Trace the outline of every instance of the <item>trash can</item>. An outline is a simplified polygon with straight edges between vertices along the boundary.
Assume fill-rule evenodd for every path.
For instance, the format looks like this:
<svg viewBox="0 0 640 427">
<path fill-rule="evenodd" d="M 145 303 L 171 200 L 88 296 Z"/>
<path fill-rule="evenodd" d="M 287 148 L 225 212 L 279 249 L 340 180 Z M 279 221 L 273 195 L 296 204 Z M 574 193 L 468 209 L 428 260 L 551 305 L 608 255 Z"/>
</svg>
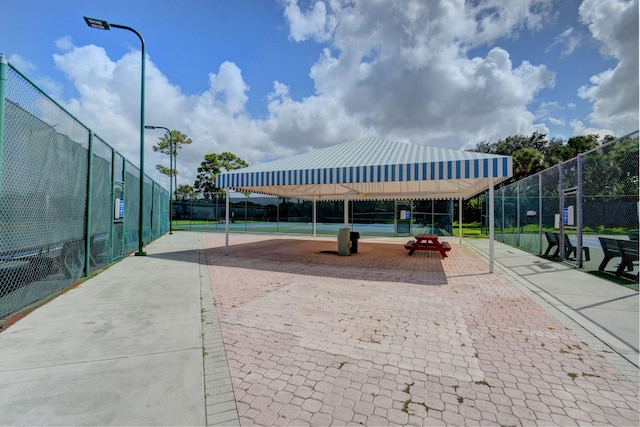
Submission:
<svg viewBox="0 0 640 427">
<path fill-rule="evenodd" d="M 349 246 L 350 231 L 349 228 L 342 228 L 338 230 L 338 255 L 345 256 L 350 255 Z"/>
<path fill-rule="evenodd" d="M 359 232 L 350 232 L 351 249 L 351 253 L 355 253 L 354 254 L 358 252 L 358 240 L 360 236 Z"/>
</svg>

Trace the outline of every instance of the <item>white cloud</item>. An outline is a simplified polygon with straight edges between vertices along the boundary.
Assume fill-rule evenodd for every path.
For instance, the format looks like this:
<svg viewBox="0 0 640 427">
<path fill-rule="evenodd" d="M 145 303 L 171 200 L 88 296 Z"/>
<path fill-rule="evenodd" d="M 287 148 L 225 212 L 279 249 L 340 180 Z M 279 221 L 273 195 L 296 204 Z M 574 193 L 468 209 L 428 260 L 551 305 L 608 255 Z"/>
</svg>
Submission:
<svg viewBox="0 0 640 427">
<path fill-rule="evenodd" d="M 251 118 L 245 109 L 251 93 L 239 65 L 226 61 L 202 80 L 209 84 L 202 93 L 188 94 L 170 82 L 148 57 L 146 64 L 146 123 L 180 130 L 193 140 L 193 144 L 181 150 L 178 157 L 179 183 L 192 184 L 199 164 L 207 153 L 231 151 L 252 164 L 368 136 L 455 148 L 470 146 L 482 141 L 494 141 L 510 135 L 549 132 L 542 120 L 554 125 L 565 123 L 561 115 L 551 113 L 562 108 L 550 104 L 534 114 L 530 109 L 540 91 L 555 85 L 555 75 L 544 65 L 523 61 L 515 64 L 508 50 L 494 45 L 501 39 L 517 37 L 520 31 L 538 31 L 550 14 L 548 0 L 494 0 L 467 3 L 463 0 L 440 1 L 404 0 L 320 0 L 301 7 L 296 0 L 288 0 L 282 5 L 292 41 L 316 41 L 320 55 L 309 71 L 315 86 L 315 94 L 295 100 L 286 84 L 275 80 L 272 93 L 267 96 L 268 116 L 261 119 Z M 67 108 L 134 163 L 138 157 L 140 52 L 134 50 L 115 60 L 110 59 L 103 48 L 91 45 L 77 47 L 66 37 L 57 44 L 65 52 L 54 56 L 55 63 L 75 86 L 79 96 L 66 102 Z M 600 103 L 607 99 L 601 91 L 616 78 L 605 73 L 582 92 L 595 103 L 593 121 L 609 106 Z M 146 172 L 155 178 L 153 165 L 168 161 L 150 150 L 162 133 L 149 130 L 146 134 Z M 588 129 L 580 121 L 573 121 L 573 130 Z M 600 34 L 604 24 L 599 21 L 592 34 Z M 610 39 L 603 34 L 598 40 Z"/>
<path fill-rule="evenodd" d="M 582 37 L 580 33 L 574 28 L 570 27 L 554 39 L 552 45 L 547 48 L 546 51 L 548 53 L 556 46 L 561 46 L 563 55 L 567 56 L 573 53 L 576 48 L 580 45 L 582 41 Z"/>
<path fill-rule="evenodd" d="M 638 129 L 638 95 L 639 91 L 638 78 L 638 1 L 606 0 L 584 0 L 579 9 L 581 19 L 588 27 L 594 39 L 600 43 L 600 50 L 604 56 L 615 58 L 618 62 L 616 66 L 591 77 L 590 84 L 582 86 L 579 90 L 579 96 L 592 102 L 593 110 L 589 118 L 593 125 L 613 130 L 612 134 L 621 135 Z"/>
<path fill-rule="evenodd" d="M 72 50 L 74 46 L 73 43 L 72 38 L 69 36 L 65 36 L 56 40 L 55 43 L 58 48 L 63 51 L 67 51 Z"/>
<path fill-rule="evenodd" d="M 514 0 L 506 2 L 502 0 L 486 0 L 465 4 L 467 17 L 470 18 L 475 28 L 472 39 L 467 42 L 479 44 L 491 43 L 500 38 L 507 36 L 516 36 L 521 29 L 540 30 L 551 12 L 552 0 Z M 455 4 L 460 5 L 460 0 Z"/>
<path fill-rule="evenodd" d="M 515 133 L 527 133 L 536 129 L 535 118 L 527 107 L 542 88 L 553 86 L 554 76 L 546 67 L 525 62 L 513 65 L 509 53 L 502 48 L 494 48 L 484 57 L 469 57 L 468 50 L 501 37 L 512 37 L 522 28 L 538 28 L 547 12 L 548 1 L 521 1 L 505 5 L 501 1 L 483 2 L 475 6 L 468 6 L 461 0 L 453 2 L 429 2 L 417 1 L 372 1 L 334 2 L 326 9 L 338 24 L 333 38 L 311 70 L 310 75 L 316 84 L 317 96 L 301 102 L 331 105 L 336 118 L 348 117 L 354 124 L 353 128 L 385 137 L 457 148 L 483 140 L 491 140 Z M 301 107 L 287 112 L 293 114 L 307 110 Z"/>
<path fill-rule="evenodd" d="M 219 74 L 209 73 L 210 89 L 209 93 L 215 100 L 216 106 L 223 109 L 228 113 L 234 115 L 241 113 L 244 109 L 245 104 L 248 98 L 245 92 L 250 89 L 243 80 L 241 71 L 236 64 L 226 61 L 220 67 Z"/>
<path fill-rule="evenodd" d="M 31 72 L 35 70 L 35 66 L 28 60 L 17 54 L 12 54 L 7 57 L 8 62 L 16 68 L 20 70 L 24 73 Z"/>
<path fill-rule="evenodd" d="M 248 87 L 244 82 L 239 68 L 231 62 L 222 63 L 217 73 L 209 73 L 209 89 L 202 94 L 191 95 L 183 94 L 179 87 L 172 85 L 148 57 L 146 63 L 145 98 L 145 123 L 180 130 L 193 140 L 193 144 L 180 151 L 177 160 L 178 164 L 179 182 L 192 184 L 195 179 L 196 170 L 206 153 L 229 151 L 237 153 L 251 163 L 258 162 L 263 155 L 261 147 L 276 150 L 260 128 L 261 124 L 246 117 L 243 113 Z M 139 151 L 140 82 L 140 51 L 132 51 L 116 61 L 110 59 L 103 48 L 92 45 L 79 47 L 71 46 L 66 53 L 53 56 L 56 64 L 76 86 L 79 96 L 66 102 L 66 107 L 83 122 L 89 124 L 93 131 L 132 162 L 138 165 Z M 150 150 L 162 133 L 147 131 L 145 135 L 145 172 L 161 182 L 168 182 L 166 177 L 158 175 L 154 166 L 168 160 Z"/>
<path fill-rule="evenodd" d="M 308 12 L 304 13 L 299 7 L 296 0 L 287 0 L 284 13 L 289 22 L 290 27 L 289 32 L 291 38 L 296 41 L 303 41 L 309 39 L 314 39 L 318 41 L 325 41 L 329 39 L 335 27 L 335 21 L 332 16 L 328 15 L 326 2 L 320 1 L 315 2 L 313 6 Z"/>
<path fill-rule="evenodd" d="M 27 59 L 18 54 L 11 54 L 7 59 L 11 65 L 23 73 L 30 74 L 36 74 L 33 78 L 34 82 L 49 95 L 55 99 L 59 98 L 63 90 L 63 85 L 60 83 L 47 76 L 43 77 L 37 75 L 35 65 Z"/>
<path fill-rule="evenodd" d="M 624 136 L 621 134 L 617 134 L 610 129 L 590 127 L 586 125 L 580 120 L 573 120 L 569 122 L 573 131 L 573 135 L 598 135 L 600 139 L 610 135 L 619 136 Z"/>
</svg>

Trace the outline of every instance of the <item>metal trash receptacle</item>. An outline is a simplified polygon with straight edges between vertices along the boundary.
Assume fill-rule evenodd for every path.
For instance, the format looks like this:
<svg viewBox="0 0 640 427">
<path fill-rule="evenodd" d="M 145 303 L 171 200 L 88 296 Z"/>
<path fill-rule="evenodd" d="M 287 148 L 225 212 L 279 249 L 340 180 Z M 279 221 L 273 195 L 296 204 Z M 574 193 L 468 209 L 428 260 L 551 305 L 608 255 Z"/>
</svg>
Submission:
<svg viewBox="0 0 640 427">
<path fill-rule="evenodd" d="M 351 254 L 352 253 L 358 253 L 358 240 L 360 236 L 359 232 L 350 232 L 351 249 L 350 247 Z"/>
</svg>

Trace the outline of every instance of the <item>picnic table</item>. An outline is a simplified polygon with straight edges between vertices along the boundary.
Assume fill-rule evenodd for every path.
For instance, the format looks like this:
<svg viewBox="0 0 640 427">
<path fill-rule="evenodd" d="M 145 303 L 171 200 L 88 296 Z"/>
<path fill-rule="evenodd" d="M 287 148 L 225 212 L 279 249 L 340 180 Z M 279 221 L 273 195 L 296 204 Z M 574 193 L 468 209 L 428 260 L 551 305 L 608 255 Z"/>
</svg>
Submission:
<svg viewBox="0 0 640 427">
<path fill-rule="evenodd" d="M 417 234 L 414 241 L 408 241 L 404 246 L 405 249 L 409 250 L 408 255 L 412 255 L 416 251 L 438 251 L 443 257 L 447 257 L 446 252 L 450 251 L 451 247 L 448 242 L 439 242 L 439 236 L 435 234 Z"/>
</svg>

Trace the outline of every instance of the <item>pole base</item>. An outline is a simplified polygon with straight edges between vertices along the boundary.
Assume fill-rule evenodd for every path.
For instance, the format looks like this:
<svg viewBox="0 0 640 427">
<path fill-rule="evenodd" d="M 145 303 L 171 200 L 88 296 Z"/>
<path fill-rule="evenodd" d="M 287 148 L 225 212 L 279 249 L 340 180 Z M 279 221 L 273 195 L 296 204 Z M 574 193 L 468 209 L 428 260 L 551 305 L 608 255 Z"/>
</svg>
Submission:
<svg viewBox="0 0 640 427">
<path fill-rule="evenodd" d="M 143 251 L 139 251 L 134 254 L 136 256 L 146 256 L 146 252 Z"/>
</svg>

